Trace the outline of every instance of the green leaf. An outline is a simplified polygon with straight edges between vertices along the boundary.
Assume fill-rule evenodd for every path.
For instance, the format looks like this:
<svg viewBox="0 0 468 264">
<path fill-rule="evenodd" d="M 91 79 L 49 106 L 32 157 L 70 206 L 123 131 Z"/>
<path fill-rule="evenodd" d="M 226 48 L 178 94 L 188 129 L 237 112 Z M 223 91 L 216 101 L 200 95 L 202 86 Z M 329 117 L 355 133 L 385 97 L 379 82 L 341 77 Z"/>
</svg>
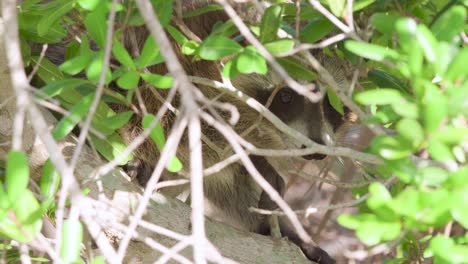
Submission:
<svg viewBox="0 0 468 264">
<path fill-rule="evenodd" d="M 448 177 L 448 173 L 444 170 L 440 168 L 436 167 L 425 167 L 420 170 L 416 178 L 416 181 L 420 183 L 421 185 L 426 186 L 437 186 L 441 184 L 446 181 Z"/>
<path fill-rule="evenodd" d="M 184 18 L 194 17 L 203 14 L 214 11 L 223 10 L 224 10 L 222 6 L 218 4 L 210 4 L 187 12 L 184 12 L 183 17 Z"/>
<path fill-rule="evenodd" d="M 452 81 L 459 79 L 466 79 L 468 75 L 468 67 L 466 67 L 466 63 L 468 60 L 468 47 L 465 47 L 457 54 L 449 65 L 447 70 L 445 73 L 445 79 Z"/>
<path fill-rule="evenodd" d="M 428 143 L 427 149 L 432 158 L 437 161 L 444 162 L 449 161 L 454 159 L 454 158 L 451 151 L 449 147 L 441 142 L 441 141 L 435 139 L 431 139 Z"/>
<path fill-rule="evenodd" d="M 151 2 L 153 5 L 153 7 L 156 12 L 157 17 L 162 25 L 164 26 L 162 27 L 167 27 L 169 24 L 173 11 L 173 0 L 152 0 Z"/>
<path fill-rule="evenodd" d="M 170 76 L 165 76 L 157 74 L 148 74 L 144 73 L 146 74 L 141 74 L 141 77 L 147 82 L 153 85 L 158 88 L 163 89 L 167 89 L 172 87 L 173 83 L 173 78 Z"/>
<path fill-rule="evenodd" d="M 151 138 L 158 148 L 160 150 L 164 147 L 165 143 L 165 140 L 164 131 L 162 127 L 159 122 L 157 122 L 156 126 L 151 130 L 150 135 Z M 148 129 L 149 126 L 153 123 L 155 119 L 154 115 L 149 114 L 144 116 L 142 120 L 142 124 L 143 128 Z"/>
<path fill-rule="evenodd" d="M 61 140 L 71 132 L 78 122 L 80 122 L 88 112 L 94 97 L 94 94 L 90 94 L 85 96 L 75 105 L 71 109 L 69 115 L 62 118 L 53 130 L 52 134 L 55 140 Z"/>
<path fill-rule="evenodd" d="M 316 73 L 315 73 L 296 61 L 295 59 L 291 58 L 278 58 L 277 60 L 285 69 L 292 77 L 299 80 L 308 81 L 316 80 L 318 78 L 317 77 Z"/>
<path fill-rule="evenodd" d="M 383 89 L 374 89 L 365 91 L 358 94 L 354 97 L 355 101 L 361 104 L 368 105 L 380 105 L 393 104 L 397 104 L 404 101 L 404 99 L 399 90 L 382 88 Z"/>
<path fill-rule="evenodd" d="M 468 128 L 466 127 L 447 127 L 449 126 L 445 127 L 441 130 L 435 132 L 432 136 L 433 139 L 438 140 L 444 143 L 449 144 L 458 144 L 468 140 Z"/>
<path fill-rule="evenodd" d="M 62 261 L 65 263 L 74 263 L 80 260 L 81 244 L 83 240 L 83 227 L 81 223 L 76 220 L 66 219 L 63 224 L 63 231 L 62 235 L 63 237 L 61 247 L 61 252 L 60 250 Z"/>
<path fill-rule="evenodd" d="M 345 8 L 345 0 L 327 0 L 328 4 L 329 7 L 333 14 L 338 17 L 341 17 Z"/>
<path fill-rule="evenodd" d="M 156 125 L 150 132 L 150 137 L 156 145 L 159 150 L 161 151 L 165 144 L 165 140 L 164 131 L 162 127 L 158 121 Z M 179 159 L 177 157 L 173 157 L 167 164 L 167 168 L 169 172 L 177 172 L 181 170 L 183 166 Z M 155 116 L 150 114 L 144 116 L 142 122 L 142 126 L 147 130 L 150 126 L 155 120 Z"/>
<path fill-rule="evenodd" d="M 439 127 L 439 126 L 447 114 L 447 102 L 446 98 L 438 89 L 438 88 L 431 84 L 426 85 L 424 92 L 425 92 L 422 102 L 422 115 L 426 132 L 429 133 L 435 132 Z"/>
<path fill-rule="evenodd" d="M 209 36 L 201 43 L 198 50 L 198 54 L 202 59 L 209 60 L 216 60 L 236 53 L 244 49 L 238 43 L 233 40 L 223 36 Z"/>
<path fill-rule="evenodd" d="M 64 1 L 66 2 L 56 1 L 61 3 L 59 4 L 61 5 L 56 5 L 52 12 L 48 12 L 47 15 L 42 18 L 37 25 L 37 29 L 39 36 L 43 36 L 47 34 L 52 25 L 53 25 L 61 18 L 66 14 L 72 10 L 75 4 L 75 1 Z"/>
<path fill-rule="evenodd" d="M 394 32 L 395 28 L 395 24 L 396 22 L 401 16 L 393 14 L 387 13 L 377 13 L 373 15 L 372 14 L 371 21 L 372 23 L 375 28 L 380 32 L 386 34 L 390 34 Z"/>
<path fill-rule="evenodd" d="M 129 71 L 125 73 L 117 80 L 117 84 L 120 88 L 128 90 L 134 89 L 136 88 L 138 84 L 140 79 L 140 75 L 138 72 L 134 71 Z"/>
<path fill-rule="evenodd" d="M 314 19 L 308 24 L 300 30 L 300 32 L 299 37 L 302 42 L 313 43 L 320 40 L 329 34 L 335 27 L 329 20 L 323 17 L 318 17 Z"/>
<path fill-rule="evenodd" d="M 377 61 L 392 60 L 396 60 L 399 58 L 399 54 L 395 51 L 391 49 L 373 44 L 365 43 L 352 40 L 349 40 L 344 43 L 346 49 L 353 53 L 358 55 L 362 57 Z"/>
<path fill-rule="evenodd" d="M 402 117 L 404 117 L 412 119 L 417 119 L 419 116 L 419 110 L 417 105 L 413 103 L 406 101 L 401 101 L 403 102 L 392 104 L 391 106 L 395 113 L 401 116 Z"/>
<path fill-rule="evenodd" d="M 149 35 L 146 40 L 143 46 L 143 48 L 141 52 L 141 56 L 137 59 L 135 60 L 135 64 L 137 68 L 138 69 L 142 69 L 146 67 L 160 63 L 164 61 L 163 57 L 161 56 L 159 48 L 155 42 L 155 41 L 152 35 Z"/>
<path fill-rule="evenodd" d="M 375 153 L 377 153 L 384 158 L 390 160 L 395 160 L 407 157 L 408 155 L 412 153 L 412 148 L 404 138 L 397 136 L 392 137 L 390 136 L 379 136 L 374 139 L 371 147 Z"/>
<path fill-rule="evenodd" d="M 92 11 L 93 10 L 97 7 L 100 1 L 98 0 L 77 0 L 78 4 L 84 9 Z"/>
<path fill-rule="evenodd" d="M 77 56 L 71 59 L 66 61 L 59 66 L 59 69 L 64 72 L 71 75 L 75 75 L 79 73 L 85 69 L 89 64 L 93 57 L 93 54 L 86 54 L 88 55 L 83 55 Z"/>
<path fill-rule="evenodd" d="M 23 195 L 27 189 L 29 178 L 29 170 L 28 161 L 26 155 L 21 151 L 15 151 L 13 150 L 8 153 L 6 168 L 6 191 L 8 195 L 9 200 L 12 204 L 16 203 L 19 198 Z"/>
<path fill-rule="evenodd" d="M 327 95 L 330 105 L 338 112 L 342 115 L 344 115 L 344 109 L 343 104 L 339 98 L 331 89 L 327 89 Z"/>
<path fill-rule="evenodd" d="M 39 57 L 35 56 L 31 57 L 31 59 L 32 64 L 33 63 L 34 67 L 38 67 L 37 75 L 38 75 L 40 79 L 47 83 L 53 82 L 59 80 L 64 79 L 64 75 L 62 73 L 55 64 L 54 64 L 46 58 L 42 58 L 41 62 L 40 60 L 39 62 Z"/>
<path fill-rule="evenodd" d="M 231 79 L 237 76 L 239 73 L 236 66 L 237 64 L 237 56 L 225 63 L 222 74 L 223 74 L 223 76 L 227 78 L 231 78 Z"/>
<path fill-rule="evenodd" d="M 264 46 L 270 53 L 274 55 L 284 53 L 290 51 L 294 46 L 294 41 L 291 39 L 280 39 L 272 42 L 266 43 L 265 42 Z"/>
<path fill-rule="evenodd" d="M 100 3 L 101 6 L 87 15 L 84 20 L 84 24 L 87 30 L 92 37 L 94 41 L 99 47 L 103 48 L 105 45 L 106 34 L 107 28 L 107 24 L 105 8 L 104 9 L 105 1 Z"/>
<path fill-rule="evenodd" d="M 466 206 L 468 203 L 468 191 L 467 187 L 464 188 L 459 190 L 454 194 L 456 198 L 454 199 L 458 202 L 453 204 L 452 203 L 451 213 L 454 219 L 460 223 L 463 227 L 468 228 L 468 210 L 466 210 Z"/>
<path fill-rule="evenodd" d="M 92 61 L 86 70 L 86 76 L 88 79 L 97 83 L 99 80 L 101 73 L 104 69 L 103 68 L 103 63 L 104 55 L 103 51 L 99 51 L 101 52 L 97 52 Z M 106 74 L 105 83 L 108 84 L 112 79 L 112 74 L 109 68 L 108 68 L 106 72 Z"/>
<path fill-rule="evenodd" d="M 40 188 L 43 195 L 48 198 L 53 198 L 56 193 L 58 189 L 60 182 L 60 176 L 56 170 L 50 159 L 48 159 L 45 163 L 42 169 L 42 175 L 40 181 Z"/>
<path fill-rule="evenodd" d="M 260 30 L 260 41 L 263 43 L 271 42 L 277 38 L 277 33 L 280 26 L 283 7 L 280 5 L 272 5 L 266 9 L 261 21 Z"/>
<path fill-rule="evenodd" d="M 421 144 L 424 139 L 424 132 L 422 127 L 418 121 L 414 119 L 404 118 L 406 119 L 403 119 L 398 122 L 396 127 L 401 136 L 402 136 L 410 142 L 412 143 L 413 147 L 416 147 Z"/>
<path fill-rule="evenodd" d="M 386 72 L 374 69 L 368 72 L 368 78 L 379 87 L 383 87 L 394 88 L 399 90 L 403 92 L 408 91 L 408 87 L 401 80 L 394 76 Z"/>
<path fill-rule="evenodd" d="M 431 63 L 436 63 L 437 59 L 437 54 L 436 52 L 438 48 L 438 43 L 435 37 L 425 25 L 420 24 L 417 28 L 416 34 L 416 38 L 418 41 L 421 47 L 424 52 L 426 59 Z"/>
<path fill-rule="evenodd" d="M 188 38 L 186 38 L 184 34 L 183 34 L 176 28 L 170 25 L 168 25 L 167 29 L 172 38 L 174 38 L 178 44 L 182 45 L 189 41 Z"/>
<path fill-rule="evenodd" d="M 253 46 L 248 46 L 238 55 L 237 60 L 236 66 L 238 71 L 242 73 L 248 74 L 253 73 L 258 73 L 264 75 L 267 73 L 268 68 L 265 60 L 256 50 Z"/>
<path fill-rule="evenodd" d="M 108 160 L 112 160 L 120 156 L 122 152 L 126 149 L 126 144 L 118 134 L 115 133 L 109 136 L 104 140 L 98 138 L 90 134 L 91 141 L 96 148 L 98 152 L 102 155 Z M 131 154 L 118 160 L 118 165 L 125 165 L 128 161 L 132 159 L 133 156 Z"/>
<path fill-rule="evenodd" d="M 466 7 L 460 6 L 453 6 L 441 15 L 435 22 L 432 26 L 431 30 L 436 38 L 441 41 L 445 41 L 450 42 L 460 33 L 464 31 L 465 24 L 466 18 Z"/>
<path fill-rule="evenodd" d="M 91 262 L 91 264 L 105 264 L 106 262 L 105 263 L 105 258 L 102 256 L 98 256 L 94 258 Z"/>
<path fill-rule="evenodd" d="M 136 70 L 136 68 L 132 58 L 126 49 L 123 45 L 123 44 L 116 40 L 115 39 L 112 48 L 112 52 L 115 57 L 121 64 L 126 66 L 132 70 Z"/>
<path fill-rule="evenodd" d="M 196 42 L 191 40 L 189 41 L 188 41 L 183 44 L 181 49 L 183 54 L 186 55 L 194 55 L 196 52 L 199 46 L 200 45 Z"/>
<path fill-rule="evenodd" d="M 5 236 L 11 239 L 21 242 L 28 242 L 34 239 L 36 235 L 40 232 L 42 225 L 42 214 L 39 204 L 33 194 L 29 190 L 25 190 L 12 204 L 12 209 L 8 215 L 0 220 L 0 236 Z"/>
<path fill-rule="evenodd" d="M 122 127 L 123 126 L 128 123 L 133 114 L 133 111 L 127 111 L 125 112 L 121 112 L 102 120 L 101 119 L 101 124 L 113 130 L 115 130 Z"/>
</svg>

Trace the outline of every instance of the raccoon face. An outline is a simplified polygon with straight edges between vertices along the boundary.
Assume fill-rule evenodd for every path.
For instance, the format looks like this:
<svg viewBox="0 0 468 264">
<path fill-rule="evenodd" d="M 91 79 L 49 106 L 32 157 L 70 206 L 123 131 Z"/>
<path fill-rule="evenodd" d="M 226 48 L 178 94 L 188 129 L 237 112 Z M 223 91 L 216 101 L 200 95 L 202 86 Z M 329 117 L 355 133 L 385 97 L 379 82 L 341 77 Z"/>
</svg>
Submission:
<svg viewBox="0 0 468 264">
<path fill-rule="evenodd" d="M 319 144 L 325 144 L 329 139 L 331 132 L 335 132 L 344 122 L 343 117 L 330 104 L 327 96 L 317 103 L 312 103 L 306 98 L 300 95 L 287 86 L 278 91 L 269 108 L 272 112 L 286 124 L 309 138 Z M 288 148 L 306 148 L 297 144 L 294 140 L 287 138 L 283 138 Z M 314 159 L 319 160 L 326 157 L 322 154 L 313 154 L 302 157 L 308 160 Z"/>
</svg>

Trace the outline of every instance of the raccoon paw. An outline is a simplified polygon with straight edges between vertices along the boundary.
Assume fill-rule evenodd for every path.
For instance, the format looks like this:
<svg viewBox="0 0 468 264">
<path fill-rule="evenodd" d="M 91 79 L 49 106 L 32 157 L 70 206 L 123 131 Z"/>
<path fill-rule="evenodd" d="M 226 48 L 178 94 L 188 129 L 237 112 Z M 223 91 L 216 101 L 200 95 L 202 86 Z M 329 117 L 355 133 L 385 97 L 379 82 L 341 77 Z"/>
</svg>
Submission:
<svg viewBox="0 0 468 264">
<path fill-rule="evenodd" d="M 301 247 L 302 250 L 307 257 L 309 259 L 319 264 L 336 264 L 335 260 L 331 257 L 330 257 L 328 253 L 319 247 L 317 247 L 307 244 L 302 244 Z"/>
<path fill-rule="evenodd" d="M 143 187 L 145 187 L 150 178 L 152 174 L 153 169 L 150 165 L 139 159 L 133 159 L 127 163 L 124 168 L 127 173 L 132 181 L 136 181 Z"/>
</svg>

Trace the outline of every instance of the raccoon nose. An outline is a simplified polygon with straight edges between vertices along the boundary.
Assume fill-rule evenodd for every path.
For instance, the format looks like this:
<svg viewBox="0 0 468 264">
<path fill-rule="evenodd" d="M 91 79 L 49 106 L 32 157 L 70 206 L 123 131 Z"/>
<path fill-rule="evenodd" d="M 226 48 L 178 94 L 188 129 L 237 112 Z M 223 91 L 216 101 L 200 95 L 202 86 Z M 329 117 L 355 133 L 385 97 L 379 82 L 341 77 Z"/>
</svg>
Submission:
<svg viewBox="0 0 468 264">
<path fill-rule="evenodd" d="M 317 153 L 313 153 L 315 154 L 311 154 L 302 156 L 304 159 L 309 160 L 323 160 L 326 156 L 325 154 Z M 305 149 L 307 147 L 304 145 L 302 145 L 301 149 Z M 317 143 L 319 143 L 318 141 Z"/>
</svg>

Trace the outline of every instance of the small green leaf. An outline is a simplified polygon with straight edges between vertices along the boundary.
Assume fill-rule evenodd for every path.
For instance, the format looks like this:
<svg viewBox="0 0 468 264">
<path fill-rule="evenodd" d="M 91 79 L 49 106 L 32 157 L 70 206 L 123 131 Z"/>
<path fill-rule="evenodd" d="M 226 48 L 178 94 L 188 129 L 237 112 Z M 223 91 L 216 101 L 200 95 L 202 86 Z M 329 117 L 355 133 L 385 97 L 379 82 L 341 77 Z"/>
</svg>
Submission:
<svg viewBox="0 0 468 264">
<path fill-rule="evenodd" d="M 164 131 L 162 127 L 158 121 L 156 125 L 150 132 L 150 137 L 160 150 L 164 147 L 165 143 L 165 140 Z M 146 130 L 153 123 L 155 119 L 155 115 L 148 114 L 143 117 L 142 121 L 142 125 Z"/>
<path fill-rule="evenodd" d="M 63 236 L 61 247 L 61 252 L 60 250 L 62 261 L 65 263 L 74 263 L 80 260 L 81 245 L 83 238 L 83 227 L 81 223 L 76 220 L 66 219 L 63 224 L 63 232 L 62 236 Z"/>
<path fill-rule="evenodd" d="M 115 39 L 112 48 L 112 52 L 115 57 L 121 64 L 126 66 L 132 70 L 136 70 L 136 68 L 132 58 L 126 49 L 123 45 L 123 44 L 116 40 Z"/>
<path fill-rule="evenodd" d="M 315 73 L 296 61 L 295 59 L 291 58 L 278 58 L 277 60 L 287 71 L 292 77 L 299 80 L 308 81 L 316 80 L 318 78 L 317 77 L 316 73 Z"/>
<path fill-rule="evenodd" d="M 424 139 L 424 132 L 422 127 L 418 121 L 414 119 L 404 118 L 406 119 L 403 119 L 398 122 L 396 127 L 401 136 L 402 136 L 410 142 L 412 142 L 412 145 L 415 147 L 421 144 Z"/>
<path fill-rule="evenodd" d="M 32 58 L 31 56 L 31 61 L 34 66 L 34 67 L 38 67 L 37 75 L 38 75 L 40 79 L 44 81 L 46 83 L 54 82 L 55 81 L 64 79 L 64 77 L 63 73 L 59 70 L 58 66 L 54 64 L 46 58 L 42 58 L 41 62 L 40 60 L 39 62 L 39 57 L 35 56 L 33 56 Z"/>
<path fill-rule="evenodd" d="M 424 92 L 425 93 L 422 102 L 422 115 L 426 132 L 429 133 L 435 132 L 439 127 L 439 126 L 447 114 L 447 101 L 445 96 L 440 92 L 436 86 L 431 84 L 426 86 Z"/>
<path fill-rule="evenodd" d="M 460 33 L 464 31 L 465 24 L 466 18 L 466 7 L 460 6 L 453 6 L 442 14 L 435 22 L 432 26 L 431 30 L 437 39 L 441 41 L 445 41 L 450 42 Z"/>
<path fill-rule="evenodd" d="M 163 89 L 167 89 L 172 87 L 173 83 L 173 79 L 171 76 L 167 76 L 156 74 L 148 74 L 144 73 L 146 74 L 141 74 L 141 77 L 147 82 L 153 85 L 158 88 Z"/>
<path fill-rule="evenodd" d="M 222 6 L 218 4 L 211 4 L 186 12 L 184 12 L 183 17 L 184 18 L 186 18 L 198 16 L 209 12 L 221 10 L 224 10 Z"/>
<path fill-rule="evenodd" d="M 223 76 L 227 78 L 231 78 L 231 79 L 237 76 L 239 73 L 236 66 L 237 64 L 237 56 L 225 63 L 222 74 L 223 74 Z"/>
<path fill-rule="evenodd" d="M 291 39 L 280 39 L 272 42 L 266 43 L 265 42 L 264 46 L 270 53 L 274 55 L 284 53 L 290 51 L 294 46 L 294 41 Z"/>
<path fill-rule="evenodd" d="M 106 32 L 107 28 L 106 11 L 104 6 L 100 6 L 100 8 L 98 8 L 87 15 L 84 20 L 84 24 L 87 30 L 92 37 L 95 43 L 101 48 L 105 46 Z M 105 2 L 101 2 L 100 5 L 105 5 Z"/>
<path fill-rule="evenodd" d="M 395 51 L 391 49 L 373 44 L 365 43 L 352 40 L 349 40 L 344 43 L 346 49 L 362 57 L 377 61 L 392 60 L 396 60 L 399 58 L 399 54 Z"/>
<path fill-rule="evenodd" d="M 100 1 L 98 0 L 77 0 L 78 4 L 84 9 L 92 11 L 93 10 L 97 7 Z"/>
<path fill-rule="evenodd" d="M 428 144 L 427 149 L 432 158 L 437 161 L 444 162 L 449 161 L 454 159 L 454 158 L 450 149 L 447 145 L 438 140 L 434 139 L 433 139 L 428 142 Z"/>
<path fill-rule="evenodd" d="M 338 112 L 342 115 L 344 115 L 344 109 L 343 104 L 339 98 L 331 89 L 327 89 L 327 95 L 330 105 Z"/>
<path fill-rule="evenodd" d="M 466 67 L 466 63 L 468 60 L 468 47 L 465 46 L 453 59 L 449 65 L 447 70 L 445 73 L 445 79 L 449 80 L 466 79 L 468 75 L 468 67 Z"/>
<path fill-rule="evenodd" d="M 202 59 L 209 60 L 216 60 L 236 53 L 242 50 L 242 46 L 233 40 L 226 37 L 220 36 L 210 36 L 204 40 L 200 45 L 198 50 L 198 54 Z"/>
<path fill-rule="evenodd" d="M 24 190 L 12 204 L 12 209 L 8 215 L 0 220 L 0 236 L 5 236 L 11 239 L 23 242 L 28 242 L 34 239 L 36 235 L 40 232 L 42 225 L 42 212 L 37 200 L 29 190 Z"/>
<path fill-rule="evenodd" d="M 80 122 L 87 113 L 94 97 L 94 94 L 89 94 L 81 99 L 76 105 L 74 105 L 70 111 L 69 115 L 62 118 L 53 130 L 52 134 L 55 140 L 61 140 L 71 132 L 78 122 Z"/>
<path fill-rule="evenodd" d="M 106 262 L 105 263 L 105 258 L 102 256 L 98 256 L 94 258 L 91 262 L 91 264 L 105 264 Z"/>
<path fill-rule="evenodd" d="M 85 69 L 89 64 L 93 58 L 93 54 L 86 54 L 88 55 L 83 55 L 77 56 L 71 59 L 66 61 L 59 66 L 59 69 L 64 72 L 71 75 L 75 75 L 79 73 Z"/>
<path fill-rule="evenodd" d="M 374 89 L 365 91 L 358 94 L 354 98 L 358 103 L 366 105 L 380 105 L 393 104 L 397 104 L 405 100 L 399 91 L 394 89 L 387 89 L 383 88 L 381 89 Z"/>
<path fill-rule="evenodd" d="M 52 12 L 48 12 L 47 15 L 42 18 L 37 25 L 37 31 L 39 35 L 39 36 L 43 36 L 47 34 L 52 25 L 53 25 L 61 18 L 66 14 L 72 10 L 76 2 L 72 1 L 66 1 L 55 7 Z"/>
<path fill-rule="evenodd" d="M 327 0 L 328 4 L 329 7 L 333 14 L 338 17 L 341 17 L 345 8 L 345 0 Z"/>
<path fill-rule="evenodd" d="M 92 61 L 89 65 L 86 70 L 86 76 L 88 79 L 97 83 L 99 80 L 101 73 L 103 70 L 103 64 L 104 54 L 101 50 L 101 52 L 97 52 Z M 105 83 L 108 84 L 112 79 L 112 74 L 109 68 L 108 68 L 106 72 L 106 74 Z"/>
<path fill-rule="evenodd" d="M 56 193 L 58 189 L 60 182 L 60 176 L 56 170 L 49 158 L 45 163 L 42 169 L 42 175 L 40 181 L 40 187 L 43 195 L 48 198 L 53 198 Z"/>
<path fill-rule="evenodd" d="M 136 88 L 138 84 L 140 79 L 140 75 L 138 72 L 134 71 L 129 71 L 125 73 L 117 80 L 117 84 L 120 88 L 128 90 L 134 89 Z"/>
<path fill-rule="evenodd" d="M 47 95 L 50 97 L 61 96 L 65 96 L 63 97 L 67 98 L 69 94 L 71 96 L 76 96 L 76 93 L 72 92 L 68 92 L 74 88 L 84 84 L 89 83 L 85 80 L 81 79 L 63 79 L 65 80 L 61 80 L 53 82 L 52 82 L 45 86 L 40 89 L 41 93 L 36 93 L 33 95 L 37 98 L 46 99 L 47 97 L 43 95 Z"/>
<path fill-rule="evenodd" d="M 299 37 L 302 42 L 313 43 L 320 40 L 329 34 L 335 27 L 329 20 L 323 17 L 318 17 L 314 19 L 308 24 L 300 30 L 300 32 Z"/>
<path fill-rule="evenodd" d="M 189 41 L 188 38 L 186 38 L 184 34 L 183 34 L 176 28 L 172 26 L 168 25 L 167 29 L 172 38 L 176 40 L 176 42 L 182 45 Z"/>
<path fill-rule="evenodd" d="M 283 9 L 281 5 L 272 5 L 266 9 L 264 15 L 263 15 L 260 27 L 260 41 L 263 43 L 271 42 L 277 38 L 277 33 L 280 26 L 281 21 L 281 17 Z"/>
<path fill-rule="evenodd" d="M 437 59 L 437 54 L 436 52 L 438 48 L 438 43 L 435 37 L 425 25 L 420 24 L 417 28 L 416 34 L 416 38 L 420 44 L 424 52 L 426 59 L 431 63 L 436 63 Z"/>
<path fill-rule="evenodd" d="M 451 213 L 454 219 L 462 225 L 463 227 L 468 228 L 468 210 L 466 210 L 466 206 L 468 203 L 468 188 L 466 187 L 463 189 L 459 190 L 455 193 L 455 197 L 456 203 L 452 204 Z"/>
<path fill-rule="evenodd" d="M 390 136 L 381 136 L 377 137 L 373 140 L 371 148 L 377 153 L 384 158 L 390 160 L 394 160 L 401 159 L 406 157 L 412 153 L 412 148 L 404 138 L 397 136 L 392 137 Z"/>
<path fill-rule="evenodd" d="M 101 120 L 101 124 L 113 130 L 115 130 L 123 126 L 128 123 L 133 114 L 133 111 L 128 111 L 124 112 L 121 112 L 107 118 L 103 120 Z"/>
<path fill-rule="evenodd" d="M 168 26 L 172 16 L 173 10 L 173 0 L 152 0 L 151 3 L 152 3 L 158 19 L 163 26 L 163 27 L 167 27 Z"/>
<path fill-rule="evenodd" d="M 181 49 L 183 54 L 186 55 L 194 55 L 197 50 L 199 46 L 200 45 L 196 42 L 191 40 L 192 41 L 188 41 L 183 44 Z"/>
<path fill-rule="evenodd" d="M 408 87 L 401 80 L 394 76 L 386 72 L 374 69 L 368 72 L 368 78 L 379 87 L 395 88 L 403 92 L 408 91 Z"/>
<path fill-rule="evenodd" d="M 248 46 L 238 55 L 237 59 L 237 63 L 236 67 L 239 72 L 247 74 L 254 73 L 258 73 L 264 75 L 267 73 L 268 68 L 265 60 L 256 50 L 253 46 Z"/>
<path fill-rule="evenodd" d="M 112 160 L 118 157 L 120 157 L 121 153 L 125 150 L 127 146 L 121 137 L 116 133 L 109 136 L 104 140 L 98 138 L 90 134 L 91 141 L 96 148 L 98 152 L 108 160 Z M 125 165 L 128 161 L 132 159 L 133 156 L 130 153 L 130 155 L 123 157 L 118 160 L 118 165 Z"/>
<path fill-rule="evenodd" d="M 159 47 L 157 45 L 152 35 L 149 35 L 146 40 L 143 46 L 140 57 L 135 60 L 135 64 L 137 68 L 138 69 L 142 69 L 146 67 L 160 63 L 164 61 L 160 53 Z"/>
<path fill-rule="evenodd" d="M 440 168 L 436 167 L 425 167 L 420 170 L 416 178 L 416 182 L 417 180 L 421 185 L 426 186 L 435 186 L 439 185 L 447 180 L 448 176 L 448 173 L 444 170 Z"/>
<path fill-rule="evenodd" d="M 9 151 L 8 155 L 6 167 L 6 191 L 8 195 L 9 200 L 13 205 L 18 200 L 20 196 L 24 195 L 24 194 L 27 189 L 29 178 L 29 170 L 28 161 L 26 155 L 21 151 Z"/>
<path fill-rule="evenodd" d="M 372 23 L 375 28 L 380 32 L 386 34 L 390 34 L 394 32 L 395 28 L 395 24 L 396 22 L 400 17 L 401 16 L 387 13 L 377 13 L 372 15 L 371 20 Z"/>
<path fill-rule="evenodd" d="M 156 145 L 159 150 L 162 150 L 165 144 L 165 140 L 164 131 L 159 122 L 157 122 L 156 126 L 152 129 L 150 133 L 150 137 Z M 181 170 L 183 166 L 179 159 L 177 157 L 173 157 L 167 164 L 167 168 L 169 172 L 177 172 Z M 150 126 L 155 120 L 155 116 L 150 114 L 144 116 L 142 122 L 142 126 L 147 130 Z"/>
</svg>

